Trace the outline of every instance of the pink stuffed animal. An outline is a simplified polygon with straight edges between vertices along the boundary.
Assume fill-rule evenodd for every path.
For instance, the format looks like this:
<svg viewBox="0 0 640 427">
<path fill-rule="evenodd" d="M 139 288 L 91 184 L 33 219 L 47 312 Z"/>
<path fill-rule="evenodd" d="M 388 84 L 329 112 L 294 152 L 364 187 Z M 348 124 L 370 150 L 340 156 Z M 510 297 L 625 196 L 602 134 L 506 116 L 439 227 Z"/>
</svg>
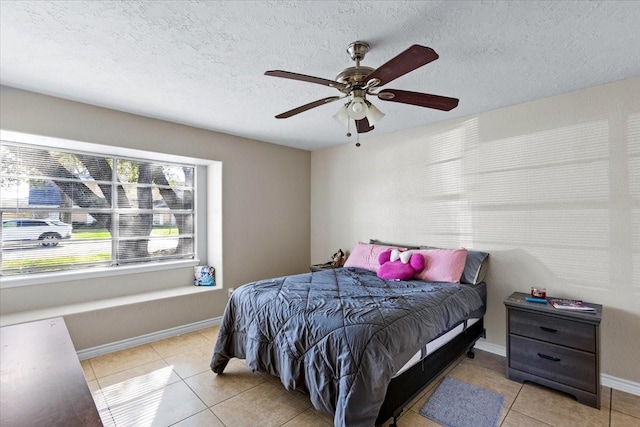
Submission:
<svg viewBox="0 0 640 427">
<path fill-rule="evenodd" d="M 410 250 L 402 252 L 396 249 L 389 249 L 379 254 L 378 261 L 381 266 L 378 271 L 377 276 L 383 279 L 390 280 L 409 280 L 417 273 L 421 271 L 425 268 L 426 264 L 424 256 L 419 253 L 414 253 Z"/>
</svg>

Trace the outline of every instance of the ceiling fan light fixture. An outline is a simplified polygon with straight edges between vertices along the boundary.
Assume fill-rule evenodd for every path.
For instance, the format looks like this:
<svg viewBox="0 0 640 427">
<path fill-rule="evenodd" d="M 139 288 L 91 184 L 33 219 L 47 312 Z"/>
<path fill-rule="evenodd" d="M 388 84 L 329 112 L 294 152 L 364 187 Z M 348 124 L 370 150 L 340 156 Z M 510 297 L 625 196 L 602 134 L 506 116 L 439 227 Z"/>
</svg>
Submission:
<svg viewBox="0 0 640 427">
<path fill-rule="evenodd" d="M 355 120 L 360 120 L 366 117 L 368 112 L 368 107 L 363 97 L 354 97 L 348 105 L 347 110 L 349 117 Z"/>
<path fill-rule="evenodd" d="M 347 105 L 349 104 L 344 104 L 333 117 L 334 119 L 343 125 L 343 126 L 348 127 L 349 123 L 350 116 L 349 115 Z"/>
<path fill-rule="evenodd" d="M 368 106 L 366 117 L 370 125 L 373 126 L 377 124 L 385 115 L 372 104 L 367 102 Z"/>
</svg>

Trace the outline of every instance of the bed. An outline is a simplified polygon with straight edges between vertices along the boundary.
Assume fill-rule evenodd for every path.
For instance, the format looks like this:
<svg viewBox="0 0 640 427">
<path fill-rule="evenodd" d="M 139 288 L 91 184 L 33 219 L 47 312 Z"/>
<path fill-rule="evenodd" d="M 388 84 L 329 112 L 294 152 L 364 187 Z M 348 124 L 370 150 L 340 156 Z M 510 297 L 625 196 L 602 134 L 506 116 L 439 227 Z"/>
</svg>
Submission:
<svg viewBox="0 0 640 427">
<path fill-rule="evenodd" d="M 225 310 L 211 362 L 212 371 L 221 374 L 232 357 L 243 358 L 250 369 L 278 376 L 286 389 L 295 389 L 307 394 L 316 409 L 334 415 L 334 425 L 351 427 L 379 425 L 390 417 L 396 418 L 409 401 L 449 364 L 465 351 L 470 350 L 483 332 L 483 317 L 486 305 L 486 286 L 483 282 L 471 284 L 419 280 L 391 281 L 377 278 L 374 264 L 345 267 L 259 281 L 239 287 L 233 294 Z"/>
</svg>

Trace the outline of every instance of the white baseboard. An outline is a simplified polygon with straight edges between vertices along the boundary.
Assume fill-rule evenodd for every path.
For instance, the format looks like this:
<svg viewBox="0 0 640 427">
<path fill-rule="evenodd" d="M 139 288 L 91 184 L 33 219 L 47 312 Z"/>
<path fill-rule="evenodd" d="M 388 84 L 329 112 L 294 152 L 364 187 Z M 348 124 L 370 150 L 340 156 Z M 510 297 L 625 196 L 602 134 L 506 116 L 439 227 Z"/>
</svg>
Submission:
<svg viewBox="0 0 640 427">
<path fill-rule="evenodd" d="M 83 360 L 111 353 L 133 347 L 195 331 L 220 324 L 222 317 L 214 318 L 156 332 L 111 343 L 77 351 L 78 359 Z"/>
<path fill-rule="evenodd" d="M 625 392 L 635 395 L 640 396 L 640 383 L 635 382 L 605 374 L 601 374 L 601 385 Z M 482 350 L 504 357 L 506 357 L 506 347 L 493 344 L 486 342 L 486 340 L 481 338 L 475 343 L 475 348 Z"/>
<path fill-rule="evenodd" d="M 493 344 L 489 343 L 483 338 L 476 341 L 475 348 L 489 352 L 506 358 L 506 347 Z"/>
<path fill-rule="evenodd" d="M 601 384 L 611 388 L 638 396 L 640 396 L 640 383 L 635 382 L 624 379 L 611 376 L 607 374 L 601 374 Z"/>
</svg>

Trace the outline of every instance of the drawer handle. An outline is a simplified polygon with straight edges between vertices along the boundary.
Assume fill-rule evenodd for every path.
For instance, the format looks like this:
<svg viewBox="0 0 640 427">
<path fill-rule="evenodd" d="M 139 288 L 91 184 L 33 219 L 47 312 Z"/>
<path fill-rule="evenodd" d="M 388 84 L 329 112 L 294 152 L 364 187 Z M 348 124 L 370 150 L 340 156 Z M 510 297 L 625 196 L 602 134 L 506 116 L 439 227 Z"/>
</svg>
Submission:
<svg viewBox="0 0 640 427">
<path fill-rule="evenodd" d="M 537 353 L 539 357 L 545 359 L 556 362 L 561 361 L 561 360 L 562 359 L 551 356 L 540 353 Z"/>
<path fill-rule="evenodd" d="M 547 332 L 556 333 L 557 331 L 556 329 L 548 328 L 549 327 L 540 326 L 540 330 L 541 328 L 542 330 Z"/>
</svg>

